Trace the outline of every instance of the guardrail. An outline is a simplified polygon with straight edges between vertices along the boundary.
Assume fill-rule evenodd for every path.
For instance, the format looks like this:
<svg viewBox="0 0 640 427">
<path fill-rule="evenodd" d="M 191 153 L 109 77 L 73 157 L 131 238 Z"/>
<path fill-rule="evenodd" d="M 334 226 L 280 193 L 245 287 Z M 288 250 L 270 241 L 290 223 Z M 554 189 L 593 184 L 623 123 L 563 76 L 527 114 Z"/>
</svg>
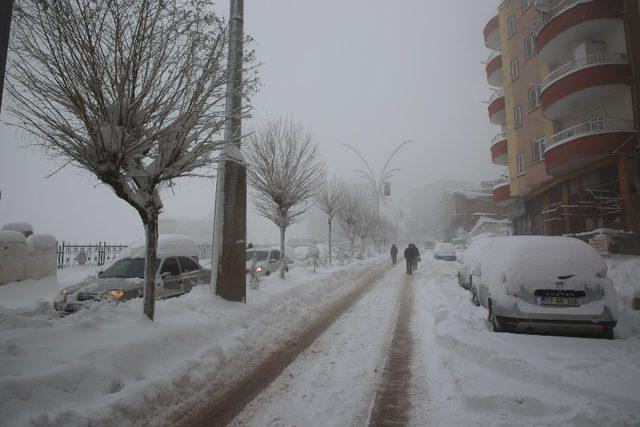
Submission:
<svg viewBox="0 0 640 427">
<path fill-rule="evenodd" d="M 124 250 L 130 245 L 122 244 L 108 244 L 105 242 L 99 242 L 95 244 L 76 244 L 63 241 L 57 243 L 57 268 L 60 269 L 67 267 L 78 266 L 101 266 L 116 261 Z M 212 254 L 212 244 L 196 244 L 199 254 L 199 260 L 210 259 Z"/>
<path fill-rule="evenodd" d="M 499 56 L 503 55 L 502 54 L 501 50 L 494 50 L 489 56 L 486 62 L 488 64 L 493 60 Z"/>
<path fill-rule="evenodd" d="M 546 76 L 541 83 L 541 91 L 543 91 L 558 80 L 569 74 L 577 71 L 583 69 L 598 65 L 621 64 L 628 64 L 629 62 L 627 55 L 623 53 L 600 53 L 583 57 L 570 62 L 561 66 Z"/>
<path fill-rule="evenodd" d="M 496 144 L 498 142 L 502 140 L 506 140 L 507 138 L 507 133 L 505 132 L 503 132 L 497 135 L 492 138 L 490 146 L 492 146 Z"/>
<path fill-rule="evenodd" d="M 488 102 L 488 104 L 490 104 L 494 102 L 496 100 L 502 97 L 504 97 L 504 91 L 501 89 L 497 90 L 495 90 Z"/>
<path fill-rule="evenodd" d="M 550 7 L 549 11 L 544 13 L 541 20 L 541 24 L 540 28 L 544 27 L 544 26 L 550 22 L 556 17 L 565 11 L 579 4 L 589 2 L 594 0 L 558 0 L 551 2 L 552 6 Z"/>
<path fill-rule="evenodd" d="M 595 134 L 622 131 L 634 131 L 634 120 L 594 120 L 574 126 L 557 133 L 545 140 L 544 144 L 545 148 L 545 152 L 552 148 L 556 145 L 567 140 L 590 135 Z"/>
</svg>

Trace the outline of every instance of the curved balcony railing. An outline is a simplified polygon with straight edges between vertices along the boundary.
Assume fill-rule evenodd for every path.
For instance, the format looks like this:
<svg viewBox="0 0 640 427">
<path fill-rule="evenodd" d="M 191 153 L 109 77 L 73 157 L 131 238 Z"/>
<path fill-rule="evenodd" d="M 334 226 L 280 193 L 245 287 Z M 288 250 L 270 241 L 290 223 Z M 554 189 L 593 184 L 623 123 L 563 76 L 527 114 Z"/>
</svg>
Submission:
<svg viewBox="0 0 640 427">
<path fill-rule="evenodd" d="M 623 53 L 599 53 L 577 59 L 561 66 L 546 76 L 541 83 L 541 91 L 543 91 L 558 80 L 570 74 L 583 69 L 598 65 L 605 65 L 628 64 L 629 62 L 627 55 Z"/>
<path fill-rule="evenodd" d="M 495 183 L 493 187 L 493 190 L 495 190 L 506 185 L 510 185 L 510 179 L 509 175 L 502 175 Z"/>
<path fill-rule="evenodd" d="M 620 132 L 631 132 L 635 130 L 633 120 L 594 120 L 577 125 L 562 131 L 545 140 L 545 152 L 557 145 L 566 141 L 579 138 L 586 136 L 603 133 Z"/>
<path fill-rule="evenodd" d="M 505 132 L 501 132 L 501 133 L 497 135 L 492 138 L 490 146 L 492 147 L 493 146 L 498 142 L 502 140 L 506 140 L 507 138 L 507 133 Z"/>
<path fill-rule="evenodd" d="M 502 54 L 501 50 L 494 50 L 489 56 L 486 62 L 488 64 L 493 60 Z"/>
<path fill-rule="evenodd" d="M 551 6 L 549 10 L 543 14 L 540 23 L 540 29 L 550 22 L 556 17 L 565 11 L 577 5 L 582 3 L 586 3 L 595 0 L 556 0 L 551 2 Z"/>
<path fill-rule="evenodd" d="M 497 90 L 495 90 L 488 102 L 488 104 L 490 104 L 494 102 L 496 100 L 502 97 L 504 97 L 504 91 L 501 89 Z"/>
</svg>

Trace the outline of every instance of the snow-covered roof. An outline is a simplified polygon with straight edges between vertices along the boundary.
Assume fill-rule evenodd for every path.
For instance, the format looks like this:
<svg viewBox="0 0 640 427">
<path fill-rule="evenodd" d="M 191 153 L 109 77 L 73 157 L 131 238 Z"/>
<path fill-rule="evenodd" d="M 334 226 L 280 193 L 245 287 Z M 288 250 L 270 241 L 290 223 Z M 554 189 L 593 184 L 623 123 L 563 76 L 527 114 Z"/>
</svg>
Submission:
<svg viewBox="0 0 640 427">
<path fill-rule="evenodd" d="M 1 229 L 3 231 L 14 231 L 19 232 L 23 234 L 29 234 L 33 233 L 33 229 L 32 225 L 26 222 L 14 222 L 10 223 L 6 223 Z"/>
<path fill-rule="evenodd" d="M 511 224 L 510 220 L 506 219 L 496 219 L 484 216 L 479 218 L 472 230 L 467 234 L 473 235 L 480 230 L 481 227 L 488 224 L 492 224 L 505 227 L 507 228 L 511 228 Z"/>
<path fill-rule="evenodd" d="M 56 238 L 52 235 L 46 234 L 35 234 L 27 237 L 27 244 L 32 248 L 37 250 L 48 249 L 57 247 L 57 242 Z"/>
<path fill-rule="evenodd" d="M 188 236 L 180 235 L 170 235 L 159 235 L 157 254 L 159 256 L 198 256 L 199 252 L 192 238 Z M 123 251 L 121 257 L 124 258 L 135 258 L 144 257 L 146 252 L 146 247 L 144 243 L 139 245 L 135 245 Z"/>
</svg>

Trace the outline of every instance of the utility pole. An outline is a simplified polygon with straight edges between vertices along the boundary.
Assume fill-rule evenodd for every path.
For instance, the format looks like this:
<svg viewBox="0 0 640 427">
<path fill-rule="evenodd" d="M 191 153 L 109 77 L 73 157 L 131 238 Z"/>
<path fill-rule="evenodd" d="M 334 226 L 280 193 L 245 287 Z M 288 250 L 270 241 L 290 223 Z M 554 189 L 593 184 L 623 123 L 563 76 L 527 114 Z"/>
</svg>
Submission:
<svg viewBox="0 0 640 427">
<path fill-rule="evenodd" d="M 247 191 L 246 168 L 241 150 L 242 85 L 244 30 L 244 0 L 230 0 L 228 65 L 226 111 L 226 118 L 222 158 L 219 164 L 217 176 L 213 240 L 211 288 L 216 294 L 227 300 L 234 301 L 246 301 L 246 282 L 245 267 L 246 245 L 246 207 Z"/>
<path fill-rule="evenodd" d="M 2 109 L 2 99 L 5 75 L 6 63 L 10 32 L 13 4 L 13 0 L 2 0 L 0 3 L 0 113 Z"/>
</svg>

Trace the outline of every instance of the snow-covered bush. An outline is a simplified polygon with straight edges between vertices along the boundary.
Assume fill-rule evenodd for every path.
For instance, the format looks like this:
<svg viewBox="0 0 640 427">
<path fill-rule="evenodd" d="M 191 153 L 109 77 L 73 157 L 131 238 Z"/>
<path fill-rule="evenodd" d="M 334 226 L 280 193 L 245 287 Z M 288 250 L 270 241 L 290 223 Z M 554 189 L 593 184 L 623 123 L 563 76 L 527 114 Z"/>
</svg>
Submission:
<svg viewBox="0 0 640 427">
<path fill-rule="evenodd" d="M 0 231 L 0 286 L 11 282 L 20 281 L 27 278 L 27 265 L 28 261 L 27 252 L 27 242 L 24 235 L 17 231 Z"/>
</svg>

